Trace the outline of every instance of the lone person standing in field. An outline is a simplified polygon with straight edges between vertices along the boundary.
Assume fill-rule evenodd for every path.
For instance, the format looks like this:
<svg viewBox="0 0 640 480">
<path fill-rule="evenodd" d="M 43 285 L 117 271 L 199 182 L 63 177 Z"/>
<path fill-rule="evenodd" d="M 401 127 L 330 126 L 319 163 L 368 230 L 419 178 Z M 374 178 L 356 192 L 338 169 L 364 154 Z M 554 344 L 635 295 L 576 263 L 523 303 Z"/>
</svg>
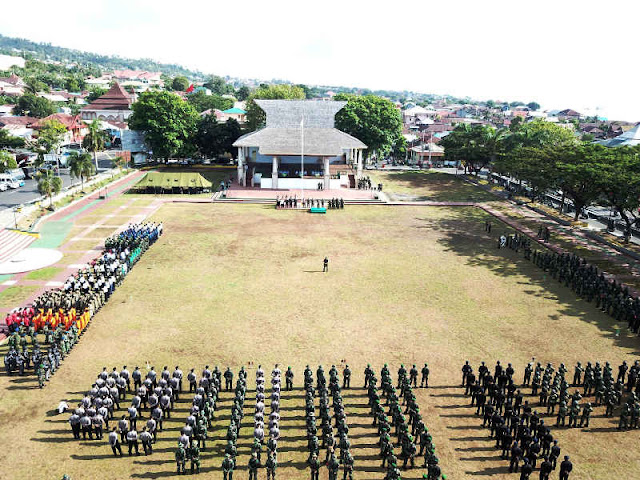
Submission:
<svg viewBox="0 0 640 480">
<path fill-rule="evenodd" d="M 329 262 L 328 257 L 325 257 L 323 263 L 323 272 L 328 272 L 328 266 Z"/>
</svg>

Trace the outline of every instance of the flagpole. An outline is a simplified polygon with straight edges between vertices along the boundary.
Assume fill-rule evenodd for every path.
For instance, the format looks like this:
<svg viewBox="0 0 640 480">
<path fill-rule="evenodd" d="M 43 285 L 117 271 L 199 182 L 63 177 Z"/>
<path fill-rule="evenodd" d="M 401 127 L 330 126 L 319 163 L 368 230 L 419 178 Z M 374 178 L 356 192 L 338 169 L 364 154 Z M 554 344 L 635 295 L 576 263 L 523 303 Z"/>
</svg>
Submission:
<svg viewBox="0 0 640 480">
<path fill-rule="evenodd" d="M 301 193 L 302 201 L 304 198 L 304 117 L 303 117 L 300 124 L 301 128 Z"/>
</svg>

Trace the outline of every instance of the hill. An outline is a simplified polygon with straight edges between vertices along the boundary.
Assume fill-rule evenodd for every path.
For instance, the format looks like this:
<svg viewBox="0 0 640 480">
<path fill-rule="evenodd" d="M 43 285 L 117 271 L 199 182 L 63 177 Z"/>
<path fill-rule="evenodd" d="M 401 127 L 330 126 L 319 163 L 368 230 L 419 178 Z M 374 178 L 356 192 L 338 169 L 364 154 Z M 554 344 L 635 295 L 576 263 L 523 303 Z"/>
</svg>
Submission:
<svg viewBox="0 0 640 480">
<path fill-rule="evenodd" d="M 27 59 L 32 59 L 82 65 L 84 66 L 95 65 L 105 70 L 123 69 L 158 71 L 170 76 L 183 75 L 193 79 L 205 78 L 201 72 L 191 70 L 176 64 L 166 64 L 157 62 L 151 59 L 134 59 L 103 55 L 55 46 L 48 43 L 39 43 L 25 39 L 9 37 L 0 35 L 0 53 L 14 55 L 18 54 Z"/>
</svg>

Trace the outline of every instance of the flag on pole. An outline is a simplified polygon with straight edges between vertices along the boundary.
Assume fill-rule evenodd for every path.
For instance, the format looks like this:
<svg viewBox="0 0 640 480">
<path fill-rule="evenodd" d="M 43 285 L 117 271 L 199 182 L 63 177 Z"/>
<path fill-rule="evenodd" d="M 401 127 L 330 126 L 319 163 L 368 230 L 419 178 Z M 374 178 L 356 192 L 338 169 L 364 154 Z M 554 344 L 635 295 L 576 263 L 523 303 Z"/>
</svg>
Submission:
<svg viewBox="0 0 640 480">
<path fill-rule="evenodd" d="M 186 93 L 192 93 L 194 90 L 194 86 L 195 85 L 191 84 L 186 91 Z"/>
</svg>

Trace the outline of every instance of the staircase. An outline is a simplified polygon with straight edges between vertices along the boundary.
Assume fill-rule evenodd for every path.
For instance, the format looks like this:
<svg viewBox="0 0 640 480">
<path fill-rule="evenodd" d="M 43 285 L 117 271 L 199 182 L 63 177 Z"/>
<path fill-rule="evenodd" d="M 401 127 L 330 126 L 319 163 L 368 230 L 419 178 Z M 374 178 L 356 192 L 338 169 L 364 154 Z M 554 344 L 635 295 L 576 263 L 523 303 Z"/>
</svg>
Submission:
<svg viewBox="0 0 640 480">
<path fill-rule="evenodd" d="M 0 263 L 5 262 L 13 256 L 29 246 L 34 241 L 39 238 L 39 234 L 32 232 L 28 232 L 12 229 L 4 229 L 0 231 Z"/>
</svg>

